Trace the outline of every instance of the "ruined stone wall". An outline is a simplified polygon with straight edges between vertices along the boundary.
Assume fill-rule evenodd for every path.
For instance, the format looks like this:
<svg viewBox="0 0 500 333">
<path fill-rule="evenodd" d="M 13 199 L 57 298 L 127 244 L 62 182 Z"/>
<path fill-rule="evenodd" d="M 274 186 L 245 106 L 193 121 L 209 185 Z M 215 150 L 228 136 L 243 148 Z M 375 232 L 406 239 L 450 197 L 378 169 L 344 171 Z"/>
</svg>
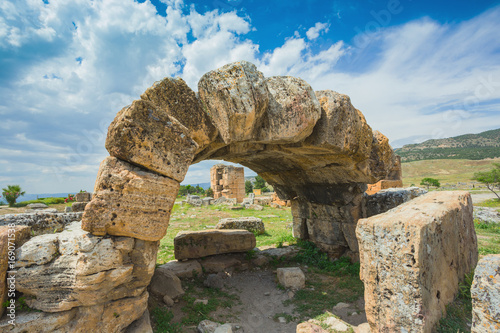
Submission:
<svg viewBox="0 0 500 333">
<path fill-rule="evenodd" d="M 214 193 L 214 198 L 217 199 L 223 196 L 227 198 L 236 199 L 238 203 L 242 202 L 245 196 L 245 188 L 244 167 L 236 167 L 227 165 L 217 164 L 212 167 L 210 171 L 211 187 Z"/>
</svg>

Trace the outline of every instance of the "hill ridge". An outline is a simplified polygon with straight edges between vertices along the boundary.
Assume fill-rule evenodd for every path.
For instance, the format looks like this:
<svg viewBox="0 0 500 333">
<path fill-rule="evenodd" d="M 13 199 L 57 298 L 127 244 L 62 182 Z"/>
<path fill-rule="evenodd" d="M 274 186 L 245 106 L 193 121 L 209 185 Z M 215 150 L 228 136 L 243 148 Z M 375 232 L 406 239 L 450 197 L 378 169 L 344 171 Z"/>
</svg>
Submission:
<svg viewBox="0 0 500 333">
<path fill-rule="evenodd" d="M 418 144 L 409 144 L 395 150 L 396 153 L 401 156 L 402 162 L 408 162 L 420 160 L 439 159 L 458 159 L 479 160 L 487 158 L 493 158 L 500 157 L 500 129 L 494 129 L 475 134 L 466 134 L 454 137 L 439 139 L 431 139 Z"/>
</svg>

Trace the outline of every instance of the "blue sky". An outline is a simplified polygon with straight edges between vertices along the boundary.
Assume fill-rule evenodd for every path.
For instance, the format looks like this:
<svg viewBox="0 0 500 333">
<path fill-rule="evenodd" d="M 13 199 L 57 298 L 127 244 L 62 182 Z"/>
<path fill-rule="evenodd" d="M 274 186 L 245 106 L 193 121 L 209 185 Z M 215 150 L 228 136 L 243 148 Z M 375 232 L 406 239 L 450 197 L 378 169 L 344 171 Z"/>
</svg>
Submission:
<svg viewBox="0 0 500 333">
<path fill-rule="evenodd" d="M 195 91 L 201 74 L 233 61 L 244 60 L 254 62 L 266 76 L 291 75 L 303 78 L 316 90 L 329 89 L 348 94 L 354 105 L 364 113 L 370 126 L 386 134 L 393 146 L 468 133 L 474 133 L 500 127 L 500 1 L 429 1 L 425 0 L 353 1 L 310 1 L 210 0 L 198 1 L 166 0 L 159 1 L 103 0 L 44 1 L 40 0 L 2 0 L 0 4 L 0 187 L 18 183 L 29 193 L 72 192 L 82 189 L 92 190 L 99 163 L 107 154 L 103 144 L 107 127 L 119 110 L 135 99 L 154 82 L 167 76 L 181 76 Z M 185 183 L 209 182 L 208 169 L 214 162 L 206 161 L 190 167 Z"/>
</svg>

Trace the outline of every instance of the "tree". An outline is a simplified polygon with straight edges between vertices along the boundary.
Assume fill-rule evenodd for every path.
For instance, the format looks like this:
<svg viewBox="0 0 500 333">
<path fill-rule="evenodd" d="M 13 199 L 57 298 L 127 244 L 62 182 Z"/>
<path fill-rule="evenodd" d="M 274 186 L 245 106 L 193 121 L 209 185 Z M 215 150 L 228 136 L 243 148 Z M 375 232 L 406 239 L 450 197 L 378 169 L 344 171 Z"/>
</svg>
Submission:
<svg viewBox="0 0 500 333">
<path fill-rule="evenodd" d="M 9 205 L 9 207 L 13 207 L 16 202 L 17 198 L 25 194 L 25 193 L 21 188 L 19 185 L 8 185 L 7 187 L 2 189 L 2 194 L 7 201 Z"/>
<path fill-rule="evenodd" d="M 252 193 L 253 191 L 253 186 L 250 180 L 246 180 L 248 181 L 245 181 L 245 191 L 248 195 L 248 193 Z"/>
<path fill-rule="evenodd" d="M 214 196 L 214 192 L 213 192 L 212 188 L 208 188 L 205 193 L 206 193 L 207 198 L 208 197 L 212 197 Z"/>
<path fill-rule="evenodd" d="M 430 186 L 434 186 L 438 188 L 440 187 L 440 183 L 437 179 L 431 178 L 425 178 L 421 181 L 420 185 L 424 185 L 427 186 L 427 189 L 428 191 Z"/>
<path fill-rule="evenodd" d="M 266 183 L 264 179 L 260 176 L 256 176 L 255 178 L 254 187 L 256 189 L 261 189 L 266 187 Z"/>
<path fill-rule="evenodd" d="M 495 168 L 489 171 L 485 172 L 481 172 L 475 173 L 473 179 L 485 184 L 487 188 L 491 191 L 497 196 L 498 200 L 500 200 L 500 197 L 497 191 L 500 191 L 500 164 L 494 163 Z"/>
</svg>

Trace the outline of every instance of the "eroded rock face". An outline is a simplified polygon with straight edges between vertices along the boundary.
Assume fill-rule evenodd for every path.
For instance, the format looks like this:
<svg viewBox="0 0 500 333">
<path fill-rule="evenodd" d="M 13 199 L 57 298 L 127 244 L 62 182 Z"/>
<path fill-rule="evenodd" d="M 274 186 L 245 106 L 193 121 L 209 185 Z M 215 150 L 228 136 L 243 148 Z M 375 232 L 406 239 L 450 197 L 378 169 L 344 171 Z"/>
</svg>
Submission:
<svg viewBox="0 0 500 333">
<path fill-rule="evenodd" d="M 94 196 L 92 200 L 86 207 L 82 220 L 82 228 L 96 235 L 112 234 L 111 235 L 132 237 L 148 241 L 158 241 L 165 235 L 168 225 L 170 214 L 172 208 L 180 186 L 178 182 L 169 178 L 150 172 L 113 157 L 108 157 L 101 163 L 94 190 Z"/>
<path fill-rule="evenodd" d="M 178 260 L 200 258 L 211 255 L 238 252 L 245 252 L 255 248 L 256 242 L 255 235 L 247 230 L 214 230 L 209 230 L 189 232 L 181 232 L 174 238 L 175 258 Z"/>
<path fill-rule="evenodd" d="M 180 182 L 183 180 L 188 168 L 199 145 L 190 138 L 190 131 L 176 119 L 168 115 L 166 111 L 157 107 L 151 102 L 143 100 L 135 100 L 132 105 L 121 110 L 117 115 L 109 127 L 106 142 L 106 148 L 110 155 L 143 167 Z"/>
<path fill-rule="evenodd" d="M 217 131 L 195 94 L 181 78 L 169 78 L 167 77 L 151 86 L 141 95 L 141 99 L 151 102 L 159 109 L 163 111 L 169 116 L 174 118 L 187 128 L 189 132 L 189 136 L 198 144 L 198 150 L 202 149 L 214 140 L 217 134 Z"/>
<path fill-rule="evenodd" d="M 366 313 L 372 332 L 400 331 L 417 332 L 431 332 L 445 311 L 446 305 L 452 302 L 458 291 L 458 283 L 475 267 L 478 258 L 477 243 L 472 214 L 472 203 L 469 192 L 432 192 L 417 198 L 385 213 L 359 220 L 356 232 L 359 243 L 361 270 L 360 275 L 365 287 Z"/>
<path fill-rule="evenodd" d="M 293 143 L 302 141 L 311 134 L 316 123 L 321 115 L 321 107 L 312 89 L 308 83 L 301 79 L 288 76 L 276 76 L 265 79 L 270 95 L 268 108 L 263 120 L 261 129 L 259 133 L 256 141 L 264 143 Z"/>
<path fill-rule="evenodd" d="M 486 256 L 479 261 L 475 270 L 473 283 L 471 288 L 472 306 L 473 306 L 472 315 L 473 315 L 471 332 L 477 333 L 488 332 L 496 332 L 500 331 L 500 254 Z"/>
<path fill-rule="evenodd" d="M 82 230 L 80 223 L 75 222 L 60 233 L 43 235 L 32 238 L 16 251 L 16 290 L 23 292 L 26 297 L 29 306 L 47 312 L 57 312 L 66 311 L 76 307 L 85 307 L 103 304 L 120 299 L 130 297 L 138 297 L 144 292 L 154 272 L 158 242 L 146 242 L 123 237 L 102 238 L 91 234 Z"/>
<path fill-rule="evenodd" d="M 199 94 L 202 103 L 213 120 L 215 125 L 218 129 L 221 137 L 226 144 L 237 141 L 246 141 L 254 138 L 262 117 L 268 108 L 269 100 L 269 91 L 263 74 L 257 70 L 256 66 L 246 61 L 232 63 L 207 73 L 201 78 L 198 84 Z"/>
</svg>

